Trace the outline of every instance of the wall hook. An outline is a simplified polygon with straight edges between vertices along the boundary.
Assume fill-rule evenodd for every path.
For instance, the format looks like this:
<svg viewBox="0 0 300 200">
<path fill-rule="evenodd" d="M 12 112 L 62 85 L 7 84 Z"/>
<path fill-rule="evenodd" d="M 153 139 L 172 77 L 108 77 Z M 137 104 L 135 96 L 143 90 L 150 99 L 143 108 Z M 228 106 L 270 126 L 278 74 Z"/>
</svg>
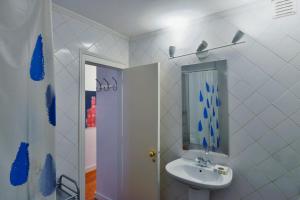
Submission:
<svg viewBox="0 0 300 200">
<path fill-rule="evenodd" d="M 118 88 L 117 81 L 114 77 L 111 78 L 114 80 L 115 84 L 113 87 L 113 91 L 117 91 Z"/>
<path fill-rule="evenodd" d="M 106 82 L 106 86 L 104 87 L 104 91 L 109 91 L 110 87 L 110 85 L 108 81 L 106 81 L 108 80 L 104 78 L 102 79 Z"/>
<path fill-rule="evenodd" d="M 102 86 L 101 82 L 97 79 L 96 80 L 98 84 L 96 84 L 100 86 L 97 86 L 96 90 L 98 91 L 102 91 Z"/>
</svg>

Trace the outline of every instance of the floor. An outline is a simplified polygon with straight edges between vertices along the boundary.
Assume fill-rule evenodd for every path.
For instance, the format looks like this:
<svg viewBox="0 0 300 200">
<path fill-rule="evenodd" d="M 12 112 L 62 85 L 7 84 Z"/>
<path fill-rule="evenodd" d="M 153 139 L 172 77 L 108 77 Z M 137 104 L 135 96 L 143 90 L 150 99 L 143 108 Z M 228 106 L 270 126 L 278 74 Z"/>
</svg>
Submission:
<svg viewBox="0 0 300 200">
<path fill-rule="evenodd" d="M 86 192 L 85 197 L 86 195 L 86 200 L 93 200 L 95 199 L 96 185 L 96 170 L 92 170 L 92 171 L 86 173 L 85 177 L 86 179 Z"/>
</svg>

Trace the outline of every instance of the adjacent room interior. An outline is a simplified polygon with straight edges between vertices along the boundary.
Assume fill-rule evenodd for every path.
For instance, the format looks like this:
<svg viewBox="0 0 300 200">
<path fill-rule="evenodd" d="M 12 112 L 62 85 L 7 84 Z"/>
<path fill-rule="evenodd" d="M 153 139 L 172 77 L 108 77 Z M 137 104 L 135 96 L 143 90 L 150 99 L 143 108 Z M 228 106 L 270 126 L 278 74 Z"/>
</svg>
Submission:
<svg viewBox="0 0 300 200">
<path fill-rule="evenodd" d="M 86 200 L 93 200 L 96 190 L 96 186 L 97 180 L 96 182 L 97 166 L 97 139 L 96 110 L 96 88 L 97 84 L 96 80 L 97 76 L 97 70 L 96 66 L 92 65 L 85 65 L 85 117 L 85 157 L 85 171 L 86 189 L 87 187 L 86 194 Z"/>
<path fill-rule="evenodd" d="M 121 85 L 122 81 L 121 73 L 120 69 L 98 63 L 89 63 L 84 65 L 85 87 L 84 97 L 85 101 L 85 130 L 84 134 L 85 154 L 85 182 L 86 194 L 85 198 L 88 200 L 93 200 L 97 195 L 100 199 L 103 191 L 109 192 L 109 195 L 117 195 L 119 190 L 117 182 L 121 181 L 118 177 L 121 156 L 119 152 L 120 139 L 122 132 L 121 122 L 122 110 L 121 103 L 122 93 L 122 89 Z"/>
</svg>

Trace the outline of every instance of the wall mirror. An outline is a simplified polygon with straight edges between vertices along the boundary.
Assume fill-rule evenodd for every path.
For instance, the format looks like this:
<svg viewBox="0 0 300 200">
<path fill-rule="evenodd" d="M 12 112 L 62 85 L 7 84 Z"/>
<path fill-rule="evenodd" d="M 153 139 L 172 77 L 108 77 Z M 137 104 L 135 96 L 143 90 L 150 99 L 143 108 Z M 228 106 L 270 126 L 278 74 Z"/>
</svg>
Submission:
<svg viewBox="0 0 300 200">
<path fill-rule="evenodd" d="M 183 150 L 198 149 L 220 153 L 228 155 L 229 153 L 229 142 L 228 119 L 228 109 L 227 80 L 226 78 L 227 64 L 225 59 L 220 61 L 216 61 L 183 66 L 182 67 L 182 98 L 183 146 Z"/>
</svg>

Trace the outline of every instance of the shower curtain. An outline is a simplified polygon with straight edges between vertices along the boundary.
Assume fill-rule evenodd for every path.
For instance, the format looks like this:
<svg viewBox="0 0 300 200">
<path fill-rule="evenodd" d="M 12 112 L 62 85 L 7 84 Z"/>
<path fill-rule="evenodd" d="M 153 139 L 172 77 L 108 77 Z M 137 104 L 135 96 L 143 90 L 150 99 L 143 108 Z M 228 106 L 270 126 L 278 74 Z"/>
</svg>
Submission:
<svg viewBox="0 0 300 200">
<path fill-rule="evenodd" d="M 190 142 L 193 144 L 200 144 L 204 149 L 212 151 L 218 151 L 220 145 L 221 137 L 220 132 L 219 113 L 221 102 L 219 97 L 218 76 L 218 70 L 208 70 L 206 71 L 194 72 L 189 74 L 189 109 L 190 117 L 189 115 L 190 123 Z"/>
<path fill-rule="evenodd" d="M 0 200 L 45 200 L 55 199 L 55 189 L 56 181 L 54 155 L 54 139 L 56 120 L 53 61 L 51 9 L 51 0 L 4 0 L 0 2 L 0 159 Z"/>
</svg>

